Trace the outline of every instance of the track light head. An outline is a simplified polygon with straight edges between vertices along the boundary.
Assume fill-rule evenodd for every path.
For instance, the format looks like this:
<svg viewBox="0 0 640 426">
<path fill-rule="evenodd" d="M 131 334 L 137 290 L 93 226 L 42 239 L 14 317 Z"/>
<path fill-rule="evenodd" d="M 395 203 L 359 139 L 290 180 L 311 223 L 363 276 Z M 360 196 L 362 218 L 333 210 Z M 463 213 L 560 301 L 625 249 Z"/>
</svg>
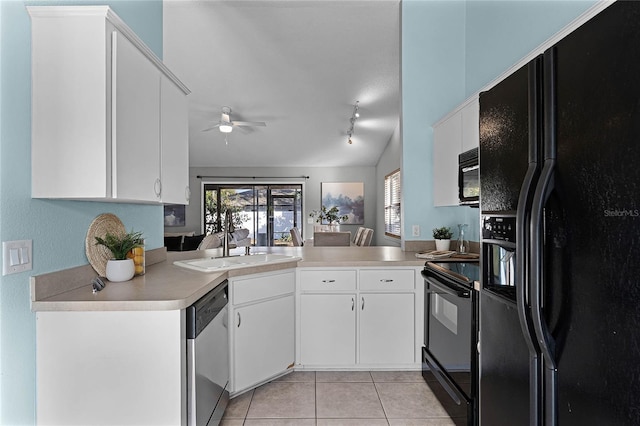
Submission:
<svg viewBox="0 0 640 426">
<path fill-rule="evenodd" d="M 356 120 L 360 117 L 360 115 L 358 111 L 359 107 L 359 101 L 356 101 L 354 105 L 352 116 L 350 119 L 350 127 L 348 131 L 347 132 L 349 138 L 348 139 L 348 144 L 352 144 L 353 143 L 351 139 L 351 137 L 354 132 L 354 128 Z"/>
</svg>

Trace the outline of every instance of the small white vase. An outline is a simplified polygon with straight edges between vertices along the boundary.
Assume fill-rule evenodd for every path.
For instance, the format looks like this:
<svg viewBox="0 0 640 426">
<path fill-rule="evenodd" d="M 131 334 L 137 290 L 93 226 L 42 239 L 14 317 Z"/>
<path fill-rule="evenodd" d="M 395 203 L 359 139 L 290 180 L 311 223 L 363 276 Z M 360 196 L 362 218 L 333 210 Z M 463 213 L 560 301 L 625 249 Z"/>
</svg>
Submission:
<svg viewBox="0 0 640 426">
<path fill-rule="evenodd" d="M 135 271 L 135 267 L 133 259 L 129 259 L 121 260 L 110 259 L 107 263 L 106 268 L 106 276 L 109 281 L 114 282 L 120 282 L 127 281 L 133 278 Z"/>
<path fill-rule="evenodd" d="M 435 242 L 437 251 L 449 251 L 450 249 L 450 239 L 436 239 Z"/>
</svg>

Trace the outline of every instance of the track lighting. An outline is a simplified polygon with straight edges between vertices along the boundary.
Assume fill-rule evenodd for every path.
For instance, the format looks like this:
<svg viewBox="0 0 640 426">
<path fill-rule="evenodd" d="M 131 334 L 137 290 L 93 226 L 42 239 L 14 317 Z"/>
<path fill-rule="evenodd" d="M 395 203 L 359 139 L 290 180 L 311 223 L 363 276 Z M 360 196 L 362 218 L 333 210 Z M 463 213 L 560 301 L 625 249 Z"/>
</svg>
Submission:
<svg viewBox="0 0 640 426">
<path fill-rule="evenodd" d="M 350 119 L 350 127 L 347 133 L 349 137 L 348 140 L 348 144 L 352 144 L 353 143 L 351 138 L 354 132 L 354 128 L 356 120 L 358 119 L 360 115 L 358 111 L 359 107 L 359 101 L 356 101 L 354 105 L 354 109 L 352 115 Z"/>
</svg>

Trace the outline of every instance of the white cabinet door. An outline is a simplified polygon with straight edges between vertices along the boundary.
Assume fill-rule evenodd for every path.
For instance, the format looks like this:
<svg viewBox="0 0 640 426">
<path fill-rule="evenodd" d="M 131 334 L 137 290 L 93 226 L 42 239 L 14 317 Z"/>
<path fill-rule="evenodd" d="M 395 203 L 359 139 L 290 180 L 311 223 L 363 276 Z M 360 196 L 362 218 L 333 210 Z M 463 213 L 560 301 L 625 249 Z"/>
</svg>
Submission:
<svg viewBox="0 0 640 426">
<path fill-rule="evenodd" d="M 478 148 L 479 144 L 479 102 L 477 98 L 476 99 L 467 104 L 461 111 L 462 117 L 462 142 L 461 152 L 465 152 L 474 148 Z"/>
<path fill-rule="evenodd" d="M 260 302 L 235 309 L 232 321 L 234 337 L 234 356 L 233 391 L 237 392 L 246 389 L 286 370 L 294 363 L 295 356 L 294 307 L 294 295 Z"/>
<path fill-rule="evenodd" d="M 161 188 L 160 175 L 160 122 L 159 118 L 160 98 L 160 73 L 150 61 L 123 35 L 114 31 L 112 48 L 113 58 L 112 93 L 114 106 L 112 116 L 112 185 L 113 198 L 125 200 L 159 201 Z"/>
<path fill-rule="evenodd" d="M 461 114 L 455 114 L 434 128 L 433 155 L 433 196 L 434 206 L 455 206 L 459 205 L 458 191 L 458 157 L 461 148 L 462 128 L 462 119 Z"/>
<path fill-rule="evenodd" d="M 359 298 L 360 321 L 359 334 L 360 364 L 409 364 L 414 363 L 415 346 L 415 326 L 416 322 L 414 305 L 416 296 L 412 293 L 360 293 Z"/>
<path fill-rule="evenodd" d="M 62 25 L 55 19 L 47 19 L 29 8 L 32 21 L 31 47 L 32 51 L 31 80 L 32 87 L 31 118 L 31 169 L 32 198 L 103 198 L 110 195 L 110 182 L 107 175 L 110 165 L 105 144 L 107 137 L 107 110 L 109 95 L 106 77 L 108 56 L 105 50 L 105 25 L 98 25 L 103 19 L 73 20 Z"/>
<path fill-rule="evenodd" d="M 190 191 L 189 186 L 189 155 L 188 132 L 188 111 L 187 100 L 182 90 L 167 78 L 163 76 L 161 80 L 161 160 L 162 202 L 174 204 L 189 204 Z"/>
<path fill-rule="evenodd" d="M 355 294 L 303 294 L 300 298 L 300 340 L 300 362 L 304 365 L 318 365 L 347 366 L 356 364 L 356 325 Z"/>
</svg>

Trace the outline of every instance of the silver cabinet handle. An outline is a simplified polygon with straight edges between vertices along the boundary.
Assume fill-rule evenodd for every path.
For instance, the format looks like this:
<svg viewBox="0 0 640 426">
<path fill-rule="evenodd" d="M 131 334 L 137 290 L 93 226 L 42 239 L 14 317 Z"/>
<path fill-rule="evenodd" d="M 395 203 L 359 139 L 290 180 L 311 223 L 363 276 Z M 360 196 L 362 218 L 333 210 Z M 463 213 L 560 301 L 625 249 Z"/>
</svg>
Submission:
<svg viewBox="0 0 640 426">
<path fill-rule="evenodd" d="M 162 188 L 162 184 L 160 179 L 158 177 L 155 181 L 154 185 L 154 189 L 155 193 L 158 198 L 161 196 Z"/>
<path fill-rule="evenodd" d="M 352 311 L 354 311 L 355 305 L 355 298 L 352 297 Z"/>
<path fill-rule="evenodd" d="M 392 279 L 380 279 L 380 282 L 386 283 L 395 281 Z"/>
<path fill-rule="evenodd" d="M 237 327 L 239 328 L 241 324 L 241 317 L 240 312 L 237 313 L 238 321 Z"/>
<path fill-rule="evenodd" d="M 324 283 L 334 283 L 335 281 L 335 279 L 325 279 L 321 281 Z"/>
<path fill-rule="evenodd" d="M 364 310 L 365 304 L 365 300 L 363 296 L 362 299 L 361 310 Z"/>
<path fill-rule="evenodd" d="M 190 201 L 191 191 L 189 186 L 186 186 L 185 189 L 185 198 L 188 203 Z"/>
</svg>

